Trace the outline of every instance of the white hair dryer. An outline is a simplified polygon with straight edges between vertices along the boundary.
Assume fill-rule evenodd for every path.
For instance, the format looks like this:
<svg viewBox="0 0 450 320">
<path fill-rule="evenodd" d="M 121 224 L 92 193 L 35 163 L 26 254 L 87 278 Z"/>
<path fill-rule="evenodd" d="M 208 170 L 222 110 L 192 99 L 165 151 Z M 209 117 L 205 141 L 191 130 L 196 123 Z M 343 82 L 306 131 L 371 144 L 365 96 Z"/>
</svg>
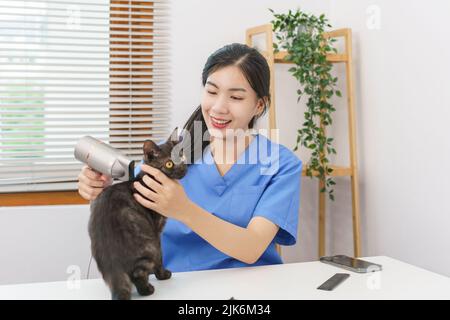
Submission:
<svg viewBox="0 0 450 320">
<path fill-rule="evenodd" d="M 134 178 L 134 161 L 129 159 L 119 150 L 105 143 L 90 136 L 83 136 L 75 146 L 74 155 L 76 159 L 88 165 L 88 166 L 96 171 L 101 173 L 123 181 L 128 181 Z"/>
</svg>

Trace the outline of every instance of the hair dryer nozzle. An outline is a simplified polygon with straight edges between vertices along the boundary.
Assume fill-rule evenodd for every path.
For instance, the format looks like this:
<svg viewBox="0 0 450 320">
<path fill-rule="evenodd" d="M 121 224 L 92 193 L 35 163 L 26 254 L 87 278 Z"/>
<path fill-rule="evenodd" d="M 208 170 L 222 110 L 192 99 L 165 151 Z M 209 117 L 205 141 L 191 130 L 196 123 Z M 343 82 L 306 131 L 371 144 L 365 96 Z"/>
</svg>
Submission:
<svg viewBox="0 0 450 320">
<path fill-rule="evenodd" d="M 78 142 L 74 151 L 74 155 L 76 159 L 86 164 L 94 170 L 101 173 L 123 181 L 127 181 L 134 178 L 134 161 L 129 159 L 120 151 L 105 143 L 90 136 L 83 136 Z"/>
</svg>

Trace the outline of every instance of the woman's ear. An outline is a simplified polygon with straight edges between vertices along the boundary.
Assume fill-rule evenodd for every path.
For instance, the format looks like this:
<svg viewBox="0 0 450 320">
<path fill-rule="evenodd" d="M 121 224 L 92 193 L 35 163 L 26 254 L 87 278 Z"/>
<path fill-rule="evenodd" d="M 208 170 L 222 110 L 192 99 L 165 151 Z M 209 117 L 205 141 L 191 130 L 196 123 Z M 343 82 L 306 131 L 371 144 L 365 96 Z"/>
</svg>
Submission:
<svg viewBox="0 0 450 320">
<path fill-rule="evenodd" d="M 264 111 L 267 101 L 267 99 L 265 98 L 260 98 L 258 101 L 255 116 L 257 117 L 261 116 Z"/>
</svg>

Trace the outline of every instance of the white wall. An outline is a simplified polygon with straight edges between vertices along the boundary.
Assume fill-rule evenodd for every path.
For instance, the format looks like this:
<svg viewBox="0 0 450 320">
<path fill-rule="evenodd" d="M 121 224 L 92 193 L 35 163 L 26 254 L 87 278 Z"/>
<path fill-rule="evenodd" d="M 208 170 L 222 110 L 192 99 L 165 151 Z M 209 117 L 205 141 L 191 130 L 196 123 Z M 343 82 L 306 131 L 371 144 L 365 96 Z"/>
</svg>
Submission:
<svg viewBox="0 0 450 320">
<path fill-rule="evenodd" d="M 448 73 L 450 69 L 450 45 L 447 40 L 450 34 L 448 23 L 449 1 L 405 1 L 332 0 L 330 9 L 332 22 L 337 27 L 352 27 L 354 34 L 354 46 L 357 105 L 358 111 L 358 138 L 361 185 L 361 209 L 363 217 L 362 232 L 364 255 L 388 255 L 433 271 L 450 276 L 450 206 L 447 197 L 449 190 L 450 173 L 446 166 L 450 161 L 450 130 L 447 122 L 450 118 L 450 83 Z M 377 19 L 373 14 L 378 12 L 380 16 L 379 30 L 372 28 Z M 342 234 L 351 231 L 336 227 Z M 331 212 L 339 217 L 343 211 Z"/>
<path fill-rule="evenodd" d="M 192 112 L 200 103 L 201 79 L 203 67 L 209 55 L 226 44 L 237 42 L 245 43 L 245 29 L 267 23 L 274 18 L 268 8 L 272 9 L 276 12 L 285 12 L 289 9 L 295 9 L 300 6 L 305 10 L 315 14 L 328 13 L 329 5 L 329 0 L 316 1 L 312 0 L 299 1 L 295 0 L 276 1 L 272 0 L 252 0 L 246 1 L 232 0 L 228 1 L 214 0 L 205 1 L 197 0 L 178 1 L 174 0 L 173 3 L 171 23 L 171 33 L 173 37 L 171 44 L 172 52 L 172 105 L 173 115 L 172 124 L 182 126 Z"/>
<path fill-rule="evenodd" d="M 449 118 L 449 81 L 445 71 L 450 69 L 450 46 L 445 40 L 449 30 L 444 21 L 450 8 L 445 1 L 366 1 L 362 0 L 292 1 L 227 1 L 173 0 L 172 31 L 172 126 L 181 126 L 200 100 L 202 68 L 209 54 L 224 45 L 233 42 L 244 42 L 245 28 L 269 22 L 271 16 L 268 7 L 280 13 L 301 6 L 305 11 L 329 14 L 334 27 L 351 27 L 354 32 L 354 55 L 360 174 L 363 255 L 387 255 L 450 276 L 450 236 L 446 229 L 450 226 L 449 205 L 445 199 L 446 181 L 450 180 L 445 165 L 450 159 L 448 139 L 449 131 L 444 121 Z M 0 208 L 0 284 L 60 280 L 67 279 L 67 266 L 78 265 L 81 269 L 81 277 L 85 277 L 90 255 L 87 231 L 88 206 L 52 206 L 38 207 Z M 283 248 L 286 262 L 316 260 L 317 253 L 317 183 L 305 177 L 302 181 L 299 239 L 297 246 Z M 327 254 L 343 253 L 352 255 L 350 184 L 347 178 L 336 179 L 336 201 L 329 206 L 328 215 Z M 296 82 L 287 71 L 288 66 L 277 65 L 275 77 L 277 114 L 282 143 L 293 148 L 296 130 L 302 123 L 304 103 L 296 104 Z M 331 134 L 337 139 L 338 156 L 332 160 L 338 164 L 348 164 L 345 101 L 345 97 L 335 101 L 337 110 Z M 368 29 L 366 8 L 374 3 L 381 8 L 381 28 L 376 30 Z M 337 65 L 336 74 L 343 79 L 343 68 Z M 91 269 L 91 277 L 99 277 L 94 265 Z M 307 161 L 307 154 L 299 153 L 303 161 Z"/>
<path fill-rule="evenodd" d="M 86 278 L 90 255 L 90 242 L 87 231 L 89 212 L 87 205 L 74 205 L 72 206 L 39 206 L 10 208 L 6 207 L 0 207 L 0 284 L 52 281 L 64 280 L 73 275 L 79 274 L 82 279 Z M 99 277 L 94 261 L 91 267 L 90 278 L 95 278 Z"/>
</svg>

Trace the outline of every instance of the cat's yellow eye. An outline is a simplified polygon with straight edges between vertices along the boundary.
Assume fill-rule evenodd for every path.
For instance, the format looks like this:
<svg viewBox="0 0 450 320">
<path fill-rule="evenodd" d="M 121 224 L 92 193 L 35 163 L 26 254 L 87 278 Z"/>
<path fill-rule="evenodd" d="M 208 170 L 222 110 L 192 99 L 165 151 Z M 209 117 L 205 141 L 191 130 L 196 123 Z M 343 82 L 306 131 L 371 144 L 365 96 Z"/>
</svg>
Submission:
<svg viewBox="0 0 450 320">
<path fill-rule="evenodd" d="M 165 163 L 165 167 L 169 169 L 171 169 L 173 166 L 174 165 L 172 161 L 168 161 Z"/>
</svg>

